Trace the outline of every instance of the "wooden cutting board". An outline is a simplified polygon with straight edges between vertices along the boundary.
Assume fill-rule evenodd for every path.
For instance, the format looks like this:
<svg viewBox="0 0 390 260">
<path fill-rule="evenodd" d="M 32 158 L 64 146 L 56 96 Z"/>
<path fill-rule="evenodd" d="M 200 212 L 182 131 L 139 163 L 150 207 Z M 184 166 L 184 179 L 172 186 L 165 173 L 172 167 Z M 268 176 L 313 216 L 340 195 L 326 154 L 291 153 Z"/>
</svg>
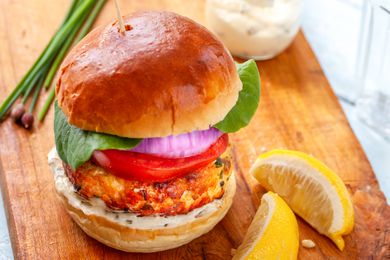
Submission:
<svg viewBox="0 0 390 260">
<path fill-rule="evenodd" d="M 248 169 L 259 153 L 276 148 L 295 149 L 312 154 L 323 161 L 338 173 L 347 185 L 354 204 L 356 223 L 353 233 L 346 237 L 346 249 L 342 252 L 338 251 L 330 240 L 320 235 L 299 218 L 300 239 L 311 239 L 318 245 L 313 249 L 300 248 L 299 259 L 382 259 L 390 257 L 390 211 L 369 163 L 319 65 L 302 33 L 298 34 L 291 47 L 273 60 L 258 63 L 262 79 L 262 95 L 259 109 L 250 125 L 232 136 L 237 179 L 237 192 L 232 208 L 224 219 L 211 232 L 180 248 L 154 254 L 128 254 L 109 248 L 86 236 L 71 220 L 55 195 L 52 175 L 47 164 L 47 154 L 53 145 L 53 109 L 44 124 L 37 124 L 32 131 L 26 131 L 8 120 L 0 124 L 0 179 L 15 258 L 30 259 L 113 259 L 119 258 L 172 259 L 229 259 L 231 250 L 240 244 L 259 204 L 259 199 L 264 192 L 248 174 Z M 0 102 L 6 97 L 37 57 L 62 20 L 70 1 L 64 0 L 49 1 L 45 0 L 0 0 Z M 203 23 L 204 1 L 156 0 L 141 1 L 133 0 L 121 0 L 120 5 L 124 14 L 141 9 L 167 9 L 186 15 Z M 115 16 L 113 1 L 109 1 L 96 24 L 106 23 Z"/>
</svg>

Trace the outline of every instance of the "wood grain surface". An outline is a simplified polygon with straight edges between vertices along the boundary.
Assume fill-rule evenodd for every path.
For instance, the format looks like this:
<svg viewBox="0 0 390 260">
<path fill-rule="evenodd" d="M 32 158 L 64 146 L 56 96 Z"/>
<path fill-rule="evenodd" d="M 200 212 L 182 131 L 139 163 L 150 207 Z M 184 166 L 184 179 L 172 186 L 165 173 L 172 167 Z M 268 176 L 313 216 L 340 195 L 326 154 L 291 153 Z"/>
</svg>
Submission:
<svg viewBox="0 0 390 260">
<path fill-rule="evenodd" d="M 330 240 L 314 231 L 309 225 L 299 219 L 300 239 L 311 239 L 318 245 L 313 249 L 300 248 L 299 259 L 385 259 L 390 257 L 390 211 L 365 154 L 350 127 L 342 110 L 304 36 L 300 33 L 289 49 L 273 60 L 258 63 L 262 78 L 262 95 L 259 109 L 250 125 L 232 136 L 238 183 L 234 204 L 225 218 L 211 232 L 180 248 L 154 254 L 128 254 L 109 248 L 86 236 L 70 219 L 55 194 L 52 175 L 47 164 L 47 153 L 53 145 L 53 109 L 43 124 L 36 124 L 33 131 L 26 131 L 8 120 L 0 124 L 0 180 L 15 257 L 19 259 L 216 259 L 230 259 L 232 250 L 240 244 L 259 204 L 259 199 L 264 192 L 248 174 L 248 169 L 259 153 L 276 148 L 295 149 L 312 154 L 323 161 L 338 173 L 346 184 L 352 196 L 356 218 L 356 225 L 353 233 L 346 237 L 346 249 L 341 253 Z M 0 0 L 0 102 L 10 92 L 40 53 L 62 20 L 70 2 L 66 0 L 49 1 L 45 0 Z M 133 0 L 121 0 L 120 5 L 124 14 L 141 9 L 169 9 L 188 16 L 203 23 L 204 1 L 156 0 L 141 1 Z M 96 24 L 106 23 L 115 16 L 113 1 L 109 1 Z"/>
</svg>

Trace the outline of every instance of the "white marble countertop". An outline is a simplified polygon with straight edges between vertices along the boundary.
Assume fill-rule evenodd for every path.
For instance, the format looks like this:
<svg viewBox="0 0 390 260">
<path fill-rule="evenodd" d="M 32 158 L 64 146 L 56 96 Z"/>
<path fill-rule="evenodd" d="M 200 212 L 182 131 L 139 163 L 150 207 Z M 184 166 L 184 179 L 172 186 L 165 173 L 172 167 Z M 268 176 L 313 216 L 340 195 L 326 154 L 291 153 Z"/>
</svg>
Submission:
<svg viewBox="0 0 390 260">
<path fill-rule="evenodd" d="M 348 95 L 352 98 L 359 94 L 353 83 L 354 82 L 353 73 L 357 49 L 356 43 L 358 38 L 360 19 L 360 9 L 363 0 L 306 0 L 302 18 L 302 26 L 303 30 L 323 68 L 328 79 L 335 92 L 343 96 Z M 389 202 L 390 199 L 390 174 L 388 171 L 390 168 L 390 143 L 386 141 L 358 120 L 355 113 L 355 107 L 341 98 L 341 103 L 352 128 L 362 145 L 373 167 L 382 190 L 385 194 Z M 3 201 L 0 193 L 0 259 L 13 259 L 12 249 L 10 245 L 8 229 L 4 212 Z"/>
</svg>

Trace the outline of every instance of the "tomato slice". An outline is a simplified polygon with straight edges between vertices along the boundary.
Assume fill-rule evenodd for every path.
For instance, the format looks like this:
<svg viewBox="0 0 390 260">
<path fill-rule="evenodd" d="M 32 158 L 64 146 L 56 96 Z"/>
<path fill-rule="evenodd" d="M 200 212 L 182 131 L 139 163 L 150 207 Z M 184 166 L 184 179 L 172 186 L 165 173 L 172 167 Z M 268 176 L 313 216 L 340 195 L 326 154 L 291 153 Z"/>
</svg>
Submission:
<svg viewBox="0 0 390 260">
<path fill-rule="evenodd" d="M 117 150 L 112 149 L 108 150 L 95 151 L 92 158 L 93 162 L 105 169 L 114 175 L 126 179 L 150 182 L 162 182 L 170 180 L 183 175 L 207 165 L 218 158 L 226 149 L 228 144 L 228 134 L 224 134 L 204 152 L 190 157 L 180 158 L 164 158 L 148 154 L 138 153 L 129 151 Z"/>
</svg>

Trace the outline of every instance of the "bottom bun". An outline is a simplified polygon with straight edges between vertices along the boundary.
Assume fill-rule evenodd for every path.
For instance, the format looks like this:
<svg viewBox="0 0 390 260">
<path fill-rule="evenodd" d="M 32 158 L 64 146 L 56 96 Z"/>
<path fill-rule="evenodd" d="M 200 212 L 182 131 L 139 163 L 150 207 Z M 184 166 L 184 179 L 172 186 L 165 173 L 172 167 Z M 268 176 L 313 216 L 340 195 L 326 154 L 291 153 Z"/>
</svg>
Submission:
<svg viewBox="0 0 390 260">
<path fill-rule="evenodd" d="M 181 246 L 210 231 L 226 214 L 232 203 L 236 188 L 234 173 L 231 174 L 224 194 L 222 198 L 213 200 L 213 201 L 184 215 L 168 216 L 153 215 L 140 217 L 133 213 L 113 211 L 105 206 L 104 202 L 97 198 L 86 200 L 78 195 L 75 191 L 74 187 L 65 174 L 62 162 L 54 148 L 48 155 L 49 163 L 53 171 L 55 178 L 55 185 L 57 192 L 64 203 L 70 215 L 77 224 L 82 228 L 85 233 L 106 245 L 127 252 L 154 252 L 166 250 Z"/>
</svg>

